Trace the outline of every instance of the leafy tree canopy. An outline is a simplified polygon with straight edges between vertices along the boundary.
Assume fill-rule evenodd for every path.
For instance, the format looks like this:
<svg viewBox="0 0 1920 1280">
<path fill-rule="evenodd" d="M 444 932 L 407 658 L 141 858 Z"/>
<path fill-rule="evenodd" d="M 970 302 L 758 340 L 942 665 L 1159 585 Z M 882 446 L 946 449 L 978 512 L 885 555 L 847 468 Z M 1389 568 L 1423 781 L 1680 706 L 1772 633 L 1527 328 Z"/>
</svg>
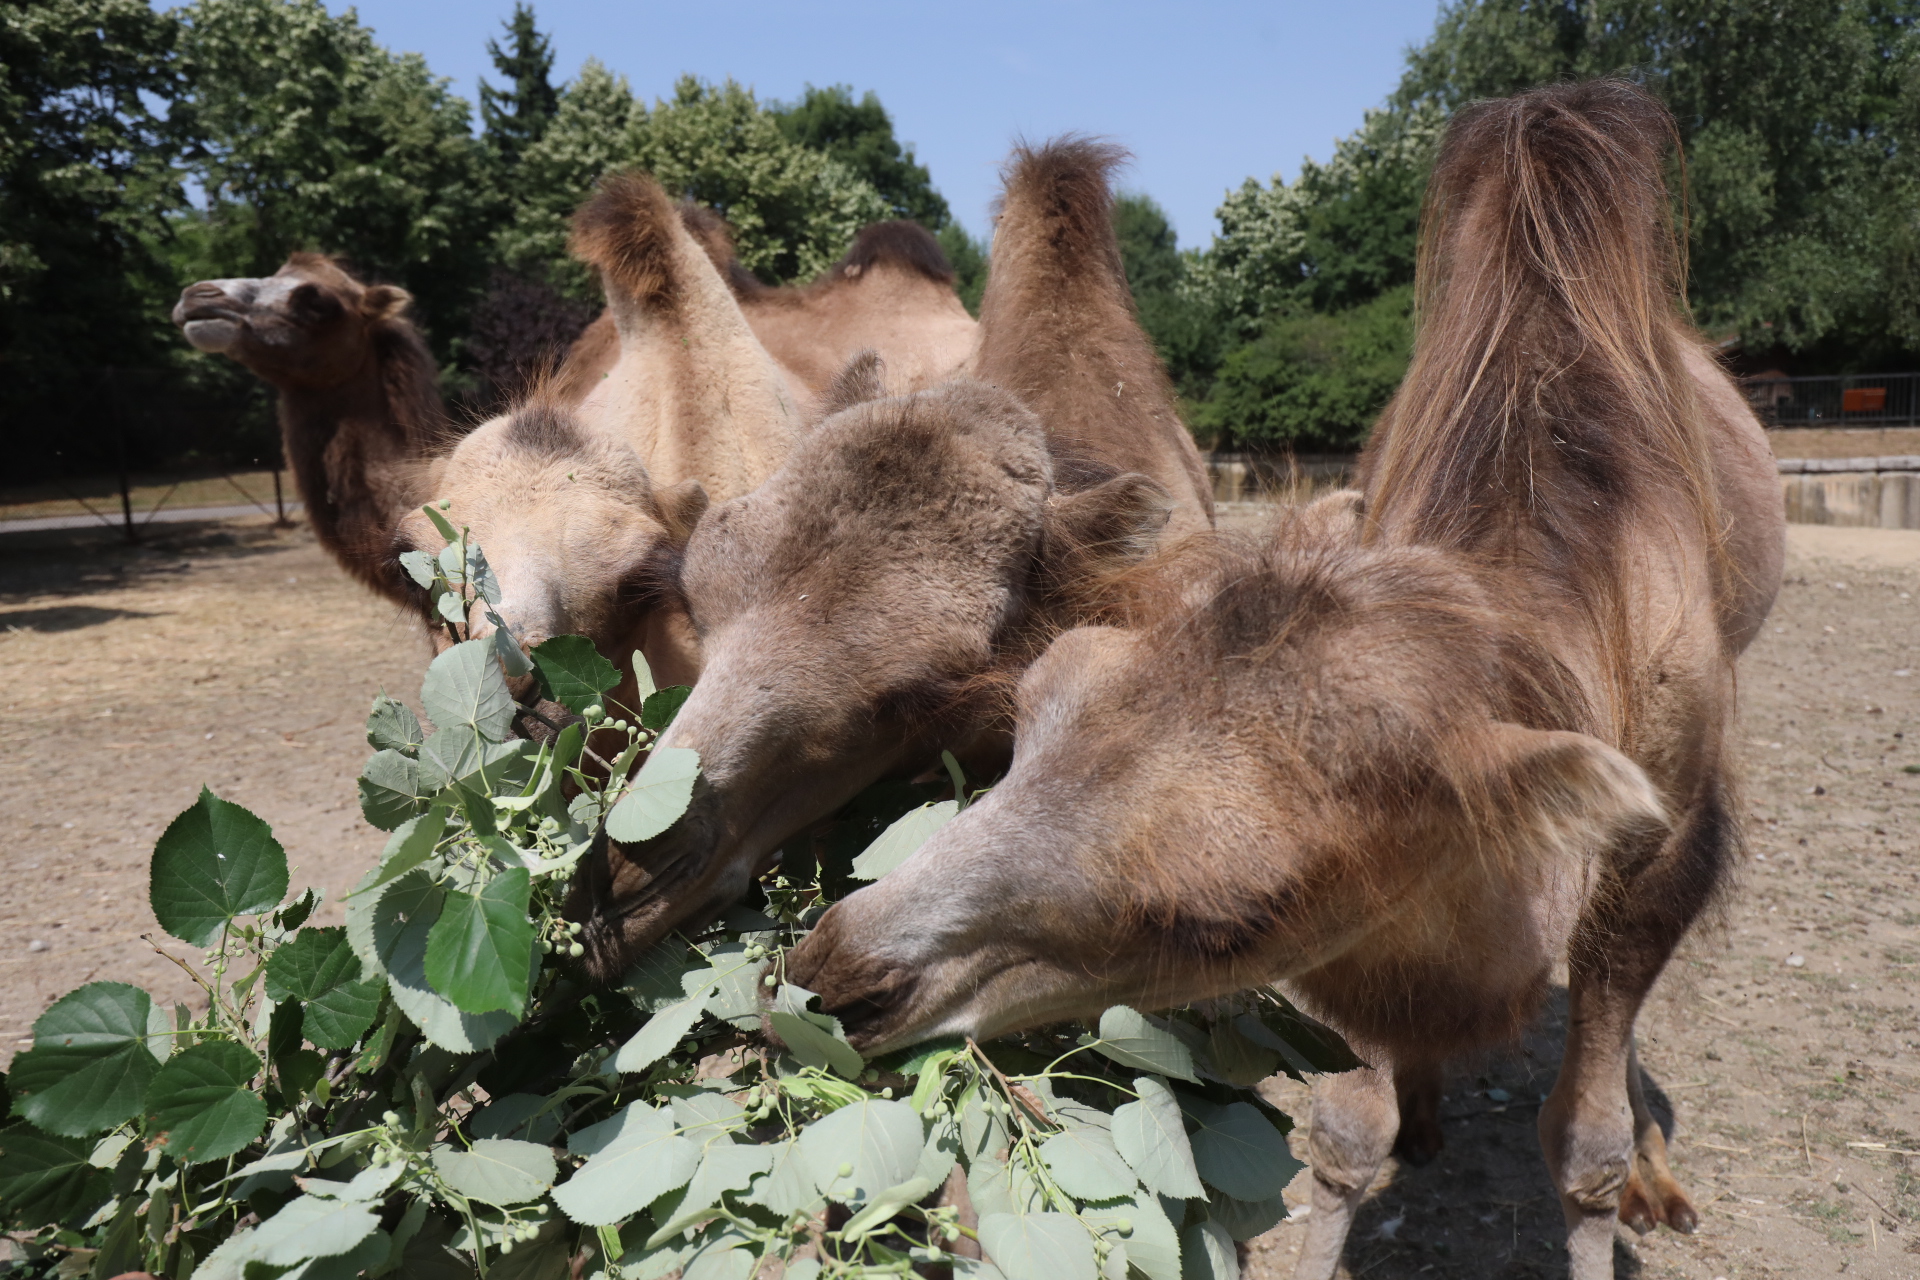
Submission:
<svg viewBox="0 0 1920 1280">
<path fill-rule="evenodd" d="M 893 208 L 893 216 L 915 220 L 937 232 L 951 219 L 948 204 L 932 185 L 927 166 L 917 163 L 911 147 L 896 141 L 891 118 L 875 94 L 869 90 L 856 103 L 850 86 L 840 85 L 821 88 L 808 85 L 798 103 L 770 105 L 783 135 L 792 143 L 832 156 L 874 187 Z"/>
</svg>

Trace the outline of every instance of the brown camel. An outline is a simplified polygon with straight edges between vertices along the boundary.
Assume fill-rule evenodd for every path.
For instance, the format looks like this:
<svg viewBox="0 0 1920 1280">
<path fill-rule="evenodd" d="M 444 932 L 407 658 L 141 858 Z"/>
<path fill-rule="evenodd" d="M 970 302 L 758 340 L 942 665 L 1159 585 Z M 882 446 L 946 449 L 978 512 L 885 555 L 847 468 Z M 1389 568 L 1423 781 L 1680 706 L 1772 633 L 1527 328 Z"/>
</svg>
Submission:
<svg viewBox="0 0 1920 1280">
<path fill-rule="evenodd" d="M 1753 473 L 1758 424 L 1728 412 L 1724 382 L 1675 310 L 1679 274 L 1661 165 L 1673 125 L 1657 102 L 1630 84 L 1606 80 L 1473 105 L 1451 123 L 1430 187 L 1419 277 L 1422 322 L 1409 375 L 1371 443 L 1359 519 L 1282 516 L 1262 539 L 1189 542 L 1139 587 L 1139 629 L 1086 628 L 1059 638 L 1021 681 L 1012 771 L 888 877 L 835 906 L 788 962 L 787 978 L 815 991 L 868 1053 L 950 1031 L 983 1036 L 1126 1003 L 1153 1009 L 1277 981 L 1347 1035 L 1370 1067 L 1323 1079 L 1314 1096 L 1313 1205 L 1299 1275 L 1332 1277 L 1355 1207 L 1405 1122 L 1395 1088 L 1419 1100 L 1448 1055 L 1508 1042 L 1536 1010 L 1557 961 L 1569 964 L 1571 1020 L 1562 1072 L 1539 1120 L 1549 1171 L 1563 1203 L 1574 1280 L 1611 1276 L 1614 1220 L 1691 1229 L 1697 1215 L 1668 1170 L 1662 1134 L 1646 1108 L 1632 1038 L 1638 1006 L 1682 935 L 1721 885 L 1741 843 L 1723 753 L 1734 710 L 1734 660 L 1777 589 L 1783 521 L 1776 482 Z"/>
<path fill-rule="evenodd" d="M 685 548 L 680 582 L 704 655 L 701 681 L 662 742 L 699 750 L 702 770 L 689 814 L 654 842 L 588 862 L 570 904 L 597 975 L 616 978 L 630 958 L 680 922 L 699 919 L 737 897 L 787 838 L 886 774 L 919 771 L 947 745 L 978 771 L 1005 759 L 1005 687 L 1059 628 L 1101 616 L 1102 602 L 1081 585 L 1146 554 L 1171 516 L 1176 531 L 1207 529 L 1211 510 L 1205 475 L 1153 349 L 1135 319 L 1112 228 L 1109 176 L 1121 153 L 1075 138 L 1012 157 L 981 320 L 977 377 L 912 395 L 884 397 L 873 361 L 855 364 L 828 394 L 833 414 L 805 435 L 784 467 L 760 490 L 707 512 Z"/>
<path fill-rule="evenodd" d="M 682 215 L 726 279 L 757 337 L 815 402 L 854 353 L 870 349 L 883 357 L 893 392 L 906 393 L 931 387 L 964 370 L 979 329 L 953 292 L 954 273 L 936 239 L 918 224 L 900 219 L 864 227 L 842 259 L 807 286 L 775 288 L 762 283 L 738 263 L 728 228 L 712 210 L 683 204 Z M 594 321 L 571 348 L 556 378 L 563 399 L 579 400 L 611 370 L 619 344 L 610 310 Z"/>
<path fill-rule="evenodd" d="M 438 369 L 420 336 L 404 315 L 411 297 L 393 285 L 364 285 L 321 254 L 298 253 L 271 278 L 206 280 L 185 289 L 172 317 L 197 350 L 227 354 L 276 388 L 284 452 L 317 538 L 350 574 L 389 599 L 412 603 L 406 578 L 395 570 L 390 542 L 397 515 L 429 497 L 425 463 L 455 437 L 437 388 Z"/>
</svg>

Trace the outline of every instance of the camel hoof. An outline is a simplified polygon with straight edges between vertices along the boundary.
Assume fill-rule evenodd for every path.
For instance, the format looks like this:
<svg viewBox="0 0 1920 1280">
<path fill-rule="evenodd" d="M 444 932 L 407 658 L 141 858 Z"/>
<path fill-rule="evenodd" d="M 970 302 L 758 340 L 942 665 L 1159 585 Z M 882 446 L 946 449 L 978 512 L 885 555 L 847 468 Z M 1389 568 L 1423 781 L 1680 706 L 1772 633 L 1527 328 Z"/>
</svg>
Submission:
<svg viewBox="0 0 1920 1280">
<path fill-rule="evenodd" d="M 1660 1213 L 1638 1175 L 1630 1178 L 1622 1191 L 1618 1211 L 1618 1219 L 1639 1235 L 1645 1235 L 1652 1231 L 1660 1220 Z"/>
<path fill-rule="evenodd" d="M 1396 1137 L 1393 1152 L 1402 1162 L 1415 1167 L 1425 1166 L 1435 1159 L 1444 1146 L 1443 1133 L 1437 1120 L 1425 1116 L 1404 1119 Z"/>
<path fill-rule="evenodd" d="M 1671 1185 L 1666 1189 L 1663 1219 L 1671 1229 L 1684 1234 L 1693 1234 L 1699 1225 L 1698 1214 L 1685 1194 L 1676 1186 Z"/>
</svg>

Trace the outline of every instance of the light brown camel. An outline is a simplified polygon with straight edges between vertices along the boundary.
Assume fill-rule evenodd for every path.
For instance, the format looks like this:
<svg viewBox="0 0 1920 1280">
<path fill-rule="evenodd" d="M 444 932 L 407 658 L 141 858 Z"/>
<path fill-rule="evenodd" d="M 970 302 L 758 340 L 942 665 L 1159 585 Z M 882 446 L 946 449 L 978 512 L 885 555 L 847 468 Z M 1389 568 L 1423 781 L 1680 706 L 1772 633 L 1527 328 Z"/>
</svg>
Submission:
<svg viewBox="0 0 1920 1280">
<path fill-rule="evenodd" d="M 1021 681 L 1012 771 L 886 878 L 835 906 L 788 961 L 787 978 L 814 991 L 869 1054 L 947 1031 L 985 1036 L 1124 1003 L 1154 1009 L 1277 981 L 1348 1036 L 1370 1067 L 1322 1079 L 1314 1097 L 1313 1202 L 1299 1275 L 1332 1277 L 1355 1208 L 1402 1125 L 1395 1080 L 1421 1094 L 1446 1056 L 1509 1041 L 1535 1012 L 1558 960 L 1570 966 L 1570 1028 L 1561 1075 L 1539 1118 L 1548 1169 L 1563 1202 L 1574 1280 L 1611 1276 L 1614 1221 L 1690 1229 L 1697 1215 L 1668 1170 L 1662 1133 L 1646 1108 L 1632 1036 L 1637 1009 L 1674 947 L 1722 883 L 1741 843 L 1724 757 L 1734 709 L 1734 659 L 1776 590 L 1783 519 L 1776 482 L 1752 474 L 1758 425 L 1723 414 L 1714 371 L 1675 309 L 1679 275 L 1661 166 L 1673 123 L 1643 90 L 1607 80 L 1467 107 L 1450 125 L 1429 191 L 1419 282 L 1422 322 L 1409 375 L 1371 442 L 1360 521 L 1282 516 L 1262 539 L 1189 542 L 1139 587 L 1140 629 L 1084 628 L 1057 640 Z"/>
<path fill-rule="evenodd" d="M 1056 629 L 1100 616 L 1101 602 L 1081 585 L 1146 554 L 1169 519 L 1182 532 L 1210 525 L 1209 488 L 1156 355 L 1135 319 L 1112 228 L 1109 175 L 1121 153 L 1072 138 L 1012 157 L 981 320 L 978 378 L 909 396 L 884 397 L 872 362 L 856 364 L 828 395 L 835 412 L 804 436 L 785 466 L 758 492 L 711 509 L 697 526 L 682 559 L 681 586 L 703 649 L 702 679 L 662 743 L 698 749 L 702 768 L 689 813 L 658 840 L 587 862 L 570 904 L 596 975 L 609 978 L 671 927 L 709 914 L 737 897 L 786 839 L 885 774 L 922 769 L 948 745 L 976 768 L 1005 757 L 1005 688 Z"/>
<path fill-rule="evenodd" d="M 963 371 L 973 350 L 978 328 L 953 291 L 954 273 L 937 241 L 922 227 L 910 221 L 888 221 L 863 228 L 845 255 L 816 280 L 802 287 L 767 287 L 737 262 L 727 224 L 709 209 L 683 204 L 682 215 L 726 279 L 757 337 L 813 400 L 819 398 L 854 353 L 871 349 L 884 359 L 890 389 L 899 394 L 925 389 Z M 578 400 L 610 371 L 618 348 L 611 311 L 596 319 L 571 348 L 557 375 L 558 393 L 565 399 Z"/>
</svg>

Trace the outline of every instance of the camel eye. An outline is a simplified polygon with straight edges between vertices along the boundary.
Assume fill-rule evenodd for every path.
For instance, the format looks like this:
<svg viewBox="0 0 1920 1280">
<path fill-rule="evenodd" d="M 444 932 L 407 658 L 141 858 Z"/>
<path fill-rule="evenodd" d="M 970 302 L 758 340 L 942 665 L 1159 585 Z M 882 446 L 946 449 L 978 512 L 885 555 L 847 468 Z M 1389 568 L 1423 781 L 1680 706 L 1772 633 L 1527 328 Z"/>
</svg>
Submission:
<svg viewBox="0 0 1920 1280">
<path fill-rule="evenodd" d="M 290 294 L 290 308 L 308 317 L 323 318 L 340 311 L 339 303 L 329 293 L 312 283 L 303 283 Z"/>
</svg>

